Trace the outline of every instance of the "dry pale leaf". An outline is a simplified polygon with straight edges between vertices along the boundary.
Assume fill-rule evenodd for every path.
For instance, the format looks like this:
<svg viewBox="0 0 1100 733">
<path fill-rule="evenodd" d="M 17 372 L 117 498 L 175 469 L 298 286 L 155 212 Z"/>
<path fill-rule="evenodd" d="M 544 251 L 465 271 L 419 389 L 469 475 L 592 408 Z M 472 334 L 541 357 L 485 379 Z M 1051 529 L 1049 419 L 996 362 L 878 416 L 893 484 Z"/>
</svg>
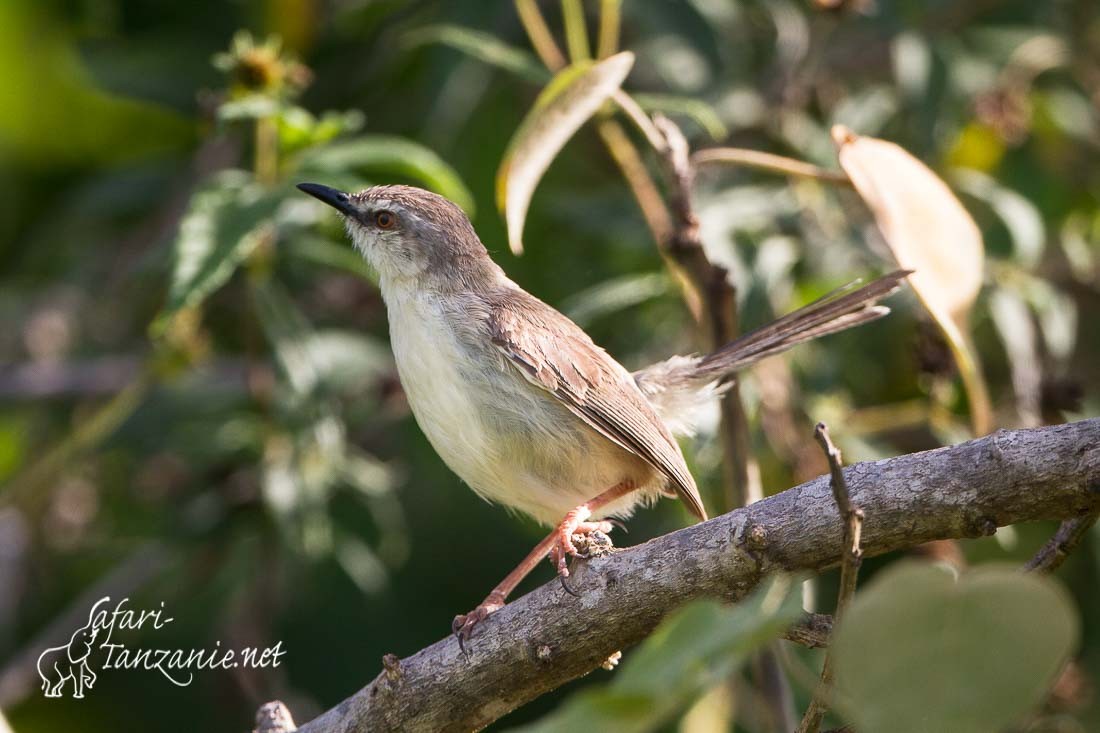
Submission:
<svg viewBox="0 0 1100 733">
<path fill-rule="evenodd" d="M 896 144 L 874 138 L 858 136 L 846 127 L 835 126 L 832 133 L 839 150 L 839 162 L 870 209 L 886 241 L 901 267 L 915 271 L 909 280 L 914 290 L 946 336 L 961 372 L 970 402 L 975 433 L 983 434 L 992 430 L 992 416 L 987 394 L 969 339 L 968 317 L 983 282 L 984 247 L 980 231 L 969 214 L 943 181 L 925 165 Z"/>
<path fill-rule="evenodd" d="M 512 139 L 497 174 L 496 185 L 498 207 L 505 213 L 510 248 L 517 254 L 522 253 L 522 231 L 531 196 L 540 179 L 556 155 L 581 125 L 596 113 L 621 85 L 633 65 L 634 57 L 631 52 L 623 52 L 596 63 L 588 61 L 575 63 L 558 73 L 545 88 Z"/>
</svg>

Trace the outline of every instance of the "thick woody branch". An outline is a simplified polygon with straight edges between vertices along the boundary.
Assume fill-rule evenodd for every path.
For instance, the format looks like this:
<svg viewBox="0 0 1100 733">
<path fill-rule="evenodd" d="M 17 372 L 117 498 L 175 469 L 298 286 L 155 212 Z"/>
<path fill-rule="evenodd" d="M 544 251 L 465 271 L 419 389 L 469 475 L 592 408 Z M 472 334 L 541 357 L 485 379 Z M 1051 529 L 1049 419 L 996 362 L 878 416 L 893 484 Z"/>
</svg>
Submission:
<svg viewBox="0 0 1100 733">
<path fill-rule="evenodd" d="M 821 477 L 749 506 L 579 566 L 573 581 L 580 598 L 567 595 L 555 580 L 502 608 L 479 627 L 466 658 L 450 636 L 404 659 L 391 659 L 382 673 L 359 692 L 298 730 L 308 733 L 403 730 L 413 731 L 477 729 L 564 683 L 596 669 L 614 651 L 628 648 L 648 635 L 667 613 L 687 601 L 708 596 L 735 600 L 751 590 L 771 571 L 818 572 L 840 562 L 842 529 L 828 477 Z M 1034 430 L 1003 431 L 963 444 L 849 467 L 843 471 L 852 501 L 866 513 L 861 546 L 868 557 L 938 539 L 991 535 L 997 527 L 1032 520 L 1061 520 L 1084 516 L 1100 508 L 1100 418 Z"/>
</svg>

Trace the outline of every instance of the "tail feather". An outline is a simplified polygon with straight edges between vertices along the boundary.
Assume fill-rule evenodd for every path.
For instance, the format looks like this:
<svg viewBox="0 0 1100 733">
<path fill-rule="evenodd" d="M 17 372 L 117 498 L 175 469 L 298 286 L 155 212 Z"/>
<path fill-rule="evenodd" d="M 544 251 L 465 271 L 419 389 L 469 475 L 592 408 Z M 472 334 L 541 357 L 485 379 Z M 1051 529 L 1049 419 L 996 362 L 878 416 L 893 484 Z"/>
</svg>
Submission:
<svg viewBox="0 0 1100 733">
<path fill-rule="evenodd" d="M 876 305 L 878 301 L 895 291 L 911 271 L 899 270 L 852 291 L 856 283 L 851 283 L 767 325 L 743 335 L 704 358 L 698 364 L 698 378 L 719 378 L 768 356 L 774 355 L 806 341 L 874 320 L 888 313 L 890 309 Z"/>
<path fill-rule="evenodd" d="M 765 358 L 785 351 L 798 344 L 875 320 L 889 313 L 890 309 L 877 303 L 898 289 L 903 279 L 912 273 L 908 270 L 898 270 L 857 288 L 858 281 L 842 287 L 803 307 L 734 340 L 709 355 L 688 357 L 677 356 L 634 373 L 635 381 L 676 433 L 691 432 L 685 415 L 692 403 L 705 404 L 721 393 L 723 384 L 731 378 L 733 373 Z"/>
</svg>

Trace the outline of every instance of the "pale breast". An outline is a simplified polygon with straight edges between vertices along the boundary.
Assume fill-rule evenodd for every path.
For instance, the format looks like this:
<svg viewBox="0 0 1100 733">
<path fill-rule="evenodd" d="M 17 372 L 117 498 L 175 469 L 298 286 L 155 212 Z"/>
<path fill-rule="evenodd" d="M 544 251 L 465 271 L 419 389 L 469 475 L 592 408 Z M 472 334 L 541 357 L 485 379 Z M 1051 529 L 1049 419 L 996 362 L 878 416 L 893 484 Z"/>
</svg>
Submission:
<svg viewBox="0 0 1100 733">
<path fill-rule="evenodd" d="M 417 422 L 443 461 L 483 498 L 517 509 L 547 524 L 557 523 L 567 511 L 630 477 L 642 486 L 654 481 L 654 472 L 646 463 L 595 432 L 544 391 L 529 383 L 505 362 L 487 339 L 481 346 L 465 322 L 460 334 L 454 325 L 455 315 L 445 311 L 431 295 L 387 299 L 393 351 L 401 380 Z M 608 513 L 626 513 L 641 496 L 618 502 Z"/>
</svg>

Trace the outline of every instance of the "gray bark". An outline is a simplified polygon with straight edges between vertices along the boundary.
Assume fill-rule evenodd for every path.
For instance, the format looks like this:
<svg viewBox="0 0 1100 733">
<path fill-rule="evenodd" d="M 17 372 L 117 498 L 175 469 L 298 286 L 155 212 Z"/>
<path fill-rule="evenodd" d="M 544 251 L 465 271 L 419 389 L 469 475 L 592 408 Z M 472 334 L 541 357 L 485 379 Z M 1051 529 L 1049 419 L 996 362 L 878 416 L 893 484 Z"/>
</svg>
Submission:
<svg viewBox="0 0 1100 733">
<path fill-rule="evenodd" d="M 588 563 L 579 563 L 571 583 L 581 597 L 568 596 L 555 580 L 502 608 L 475 630 L 467 659 L 450 636 L 404 659 L 387 655 L 385 669 L 368 686 L 298 730 L 304 732 L 476 730 L 564 683 L 597 668 L 612 653 L 643 640 L 669 611 L 688 601 L 703 597 L 739 598 L 748 592 L 767 574 L 775 571 L 816 572 L 839 563 L 842 525 L 826 475 L 752 505 Z M 1003 431 L 960 445 L 851 466 L 844 470 L 852 501 L 864 511 L 863 548 L 867 556 L 912 547 L 932 540 L 990 535 L 1000 526 L 1033 520 L 1063 520 L 1086 515 L 1100 507 L 1100 418 L 1032 430 Z"/>
</svg>

